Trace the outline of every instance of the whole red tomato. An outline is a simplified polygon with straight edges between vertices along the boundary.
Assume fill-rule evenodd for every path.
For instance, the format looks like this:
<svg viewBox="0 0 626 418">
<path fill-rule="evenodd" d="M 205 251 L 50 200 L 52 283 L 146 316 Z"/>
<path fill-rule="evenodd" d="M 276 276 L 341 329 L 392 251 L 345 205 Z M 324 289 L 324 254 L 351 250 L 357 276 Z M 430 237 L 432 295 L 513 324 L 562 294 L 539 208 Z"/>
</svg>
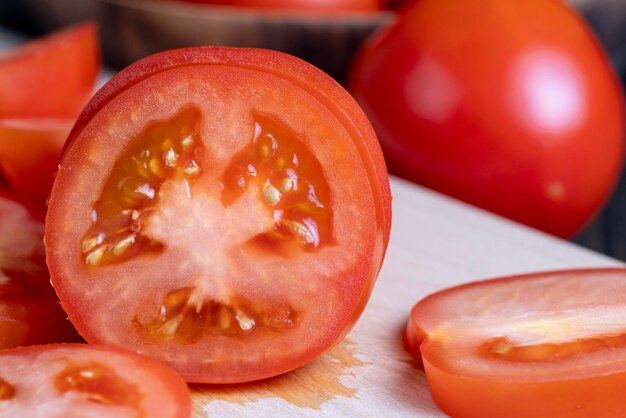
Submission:
<svg viewBox="0 0 626 418">
<path fill-rule="evenodd" d="M 560 2 L 541 0 L 510 1 L 492 0 L 420 0 L 404 11 L 396 23 L 371 39 L 361 52 L 351 72 L 350 87 L 376 129 L 391 172 L 413 181 L 518 221 L 559 236 L 570 236 L 581 228 L 603 204 L 614 186 L 622 163 L 624 123 L 621 90 L 605 55 L 580 17 Z"/>
</svg>

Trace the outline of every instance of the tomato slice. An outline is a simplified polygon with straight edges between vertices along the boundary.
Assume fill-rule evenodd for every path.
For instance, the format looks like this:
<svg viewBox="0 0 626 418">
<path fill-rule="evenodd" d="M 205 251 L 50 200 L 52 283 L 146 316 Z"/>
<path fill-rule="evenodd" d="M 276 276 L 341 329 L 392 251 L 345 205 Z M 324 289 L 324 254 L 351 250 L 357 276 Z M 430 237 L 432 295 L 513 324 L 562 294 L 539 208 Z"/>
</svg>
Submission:
<svg viewBox="0 0 626 418">
<path fill-rule="evenodd" d="M 626 387 L 626 326 L 625 319 L 626 269 L 588 269 L 531 274 L 472 283 L 438 292 L 417 303 L 411 313 L 404 337 L 406 349 L 423 364 L 434 401 L 447 414 L 457 417 L 615 417 L 623 415 L 626 405 L 623 392 Z"/>
<path fill-rule="evenodd" d="M 46 268 L 43 241 L 44 226 L 29 209 L 6 193 L 0 190 L 0 349 L 27 345 L 53 342 L 76 341 L 79 337 L 63 311 L 50 284 L 48 272 Z"/>
<path fill-rule="evenodd" d="M 124 349 L 108 346 L 77 344 L 61 344 L 12 349 L 0 351 L 0 416 L 28 417 L 43 416 L 54 418 L 89 417 L 139 417 L 143 418 L 158 417 L 185 418 L 191 415 L 191 400 L 189 391 L 183 380 L 171 369 L 159 362 Z"/>
<path fill-rule="evenodd" d="M 140 61 L 119 74 L 94 97 L 70 134 L 50 198 L 46 230 L 46 247 L 53 283 L 74 325 L 88 341 L 122 345 L 168 362 L 189 381 L 218 383 L 241 382 L 273 376 L 299 367 L 325 351 L 345 335 L 363 310 L 383 260 L 390 229 L 390 191 L 384 161 L 371 126 L 350 96 L 333 80 L 305 62 L 284 54 L 265 50 L 220 48 L 191 48 L 162 53 Z"/>
<path fill-rule="evenodd" d="M 0 119 L 0 174 L 12 190 L 16 193 L 32 202 L 41 204 L 45 203 L 51 189 L 54 175 L 63 146 L 74 120 L 38 119 L 20 119 L 16 120 Z"/>
<path fill-rule="evenodd" d="M 95 24 L 85 23 L 62 30 L 2 53 L 0 59 L 0 118 L 75 118 L 89 99 L 100 67 L 100 56 Z"/>
</svg>

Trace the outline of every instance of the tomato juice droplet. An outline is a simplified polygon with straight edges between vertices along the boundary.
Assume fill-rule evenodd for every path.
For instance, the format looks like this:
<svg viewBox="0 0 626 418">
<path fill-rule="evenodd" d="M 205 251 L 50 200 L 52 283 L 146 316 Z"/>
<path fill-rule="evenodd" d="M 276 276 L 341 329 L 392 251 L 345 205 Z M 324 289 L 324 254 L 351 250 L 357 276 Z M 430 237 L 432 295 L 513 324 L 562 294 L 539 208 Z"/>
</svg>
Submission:
<svg viewBox="0 0 626 418">
<path fill-rule="evenodd" d="M 136 385 L 129 382 L 120 377 L 112 368 L 102 363 L 93 361 L 86 363 L 77 363 L 69 362 L 65 368 L 54 377 L 54 387 L 62 394 L 71 391 L 77 392 L 83 395 L 89 401 L 101 404 L 112 405 L 127 406 L 137 411 L 136 417 L 138 418 L 144 415 L 140 405 L 143 396 L 138 389 Z"/>
</svg>

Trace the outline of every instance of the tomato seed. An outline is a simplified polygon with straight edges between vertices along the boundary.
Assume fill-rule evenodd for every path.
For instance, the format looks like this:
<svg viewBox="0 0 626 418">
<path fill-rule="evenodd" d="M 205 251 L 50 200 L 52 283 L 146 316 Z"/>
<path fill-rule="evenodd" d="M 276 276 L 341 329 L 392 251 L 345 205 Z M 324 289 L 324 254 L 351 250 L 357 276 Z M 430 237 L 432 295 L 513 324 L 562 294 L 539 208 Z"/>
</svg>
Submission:
<svg viewBox="0 0 626 418">
<path fill-rule="evenodd" d="M 281 194 L 279 190 L 275 187 L 267 180 L 263 188 L 263 194 L 267 203 L 273 206 L 280 202 Z"/>
<path fill-rule="evenodd" d="M 86 263 L 90 266 L 94 267 L 100 265 L 103 259 L 103 257 L 106 251 L 106 246 L 101 246 L 96 249 L 87 255 L 86 259 Z"/>
</svg>

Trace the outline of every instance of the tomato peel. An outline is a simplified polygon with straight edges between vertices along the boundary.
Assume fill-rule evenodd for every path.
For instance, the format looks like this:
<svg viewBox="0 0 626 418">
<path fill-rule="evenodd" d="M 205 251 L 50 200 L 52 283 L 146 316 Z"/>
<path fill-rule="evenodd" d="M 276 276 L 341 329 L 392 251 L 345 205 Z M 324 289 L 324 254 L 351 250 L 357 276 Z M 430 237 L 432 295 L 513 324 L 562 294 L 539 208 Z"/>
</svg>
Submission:
<svg viewBox="0 0 626 418">
<path fill-rule="evenodd" d="M 622 354 L 626 349 L 623 316 L 623 291 L 626 286 L 626 269 L 617 268 L 555 271 L 522 275 L 471 283 L 441 291 L 427 297 L 414 306 L 404 336 L 405 349 L 423 364 L 434 401 L 447 415 L 463 417 L 535 416 L 539 417 L 562 416 L 599 417 L 619 416 L 626 406 L 618 388 L 626 386 L 626 363 Z"/>
</svg>

